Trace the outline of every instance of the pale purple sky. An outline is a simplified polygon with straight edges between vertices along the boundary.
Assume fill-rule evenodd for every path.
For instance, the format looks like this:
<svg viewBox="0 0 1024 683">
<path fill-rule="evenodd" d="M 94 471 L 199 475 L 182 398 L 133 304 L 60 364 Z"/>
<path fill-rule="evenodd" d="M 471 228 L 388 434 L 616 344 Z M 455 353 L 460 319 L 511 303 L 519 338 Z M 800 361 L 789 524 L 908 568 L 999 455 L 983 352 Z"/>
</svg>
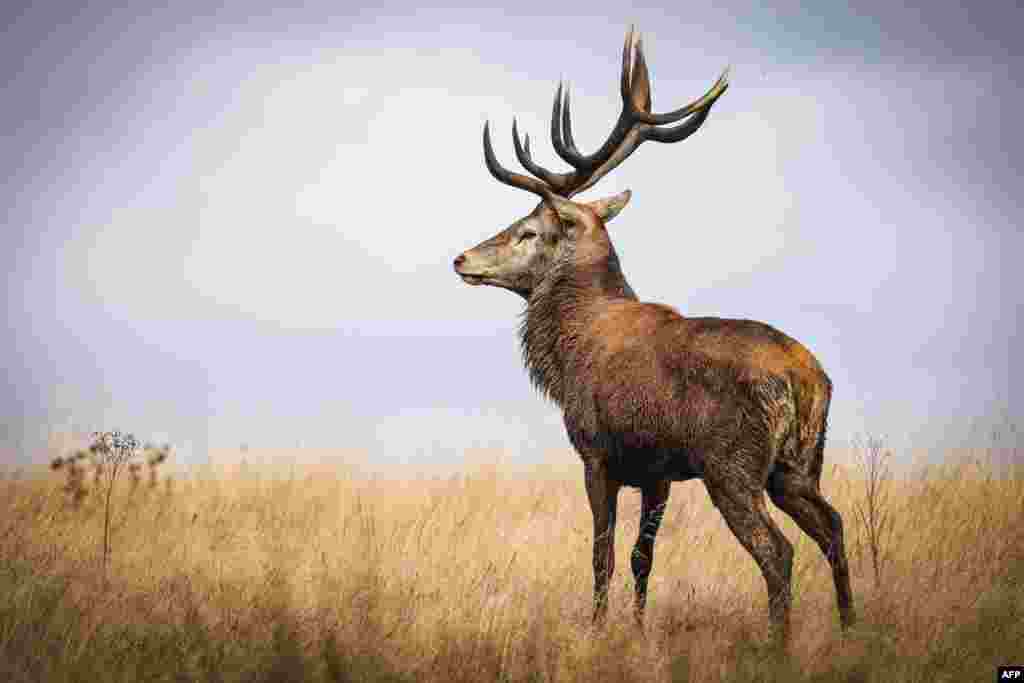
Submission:
<svg viewBox="0 0 1024 683">
<path fill-rule="evenodd" d="M 118 428 L 182 444 L 182 458 L 200 462 L 209 446 L 307 445 L 369 448 L 382 459 L 440 459 L 473 447 L 501 447 L 523 461 L 567 445 L 557 409 L 530 389 L 514 336 L 522 303 L 507 292 L 466 287 L 451 273 L 451 258 L 533 208 L 533 197 L 495 182 L 485 171 L 479 137 L 485 118 L 493 121 L 500 159 L 515 164 L 508 132 L 513 114 L 532 134 L 539 160 L 558 167 L 546 133 L 551 99 L 559 77 L 571 79 L 578 141 L 587 152 L 600 142 L 618 114 L 617 69 L 623 34 L 632 21 L 643 31 L 657 110 L 673 109 L 703 93 L 727 64 L 733 64 L 732 86 L 699 134 L 679 145 L 648 144 L 585 197 L 599 197 L 631 187 L 634 200 L 611 227 L 627 275 L 641 298 L 672 304 L 685 314 L 753 318 L 769 322 L 804 342 L 819 356 L 836 385 L 830 436 L 837 443 L 866 431 L 885 435 L 896 447 L 958 445 L 980 426 L 1020 420 L 1022 274 L 1021 137 L 1023 14 L 1008 3 L 955 4 L 871 2 L 855 10 L 812 4 L 671 3 L 670 7 L 585 3 L 518 3 L 515 10 L 316 2 L 282 10 L 259 2 L 187 2 L 152 8 L 46 2 L 0 8 L 0 151 L 5 162 L 0 257 L 7 273 L 0 444 L 3 462 L 37 459 L 50 430 Z"/>
</svg>

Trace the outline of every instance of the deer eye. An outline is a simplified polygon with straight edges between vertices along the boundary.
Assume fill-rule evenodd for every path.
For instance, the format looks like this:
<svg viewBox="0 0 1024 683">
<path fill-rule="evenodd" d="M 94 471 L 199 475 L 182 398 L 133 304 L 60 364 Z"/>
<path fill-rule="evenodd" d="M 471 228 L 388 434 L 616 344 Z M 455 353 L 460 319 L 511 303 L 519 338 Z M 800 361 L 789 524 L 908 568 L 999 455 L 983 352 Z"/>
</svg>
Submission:
<svg viewBox="0 0 1024 683">
<path fill-rule="evenodd" d="M 531 230 L 527 230 L 522 233 L 519 240 L 521 242 L 532 239 L 537 237 L 537 233 Z"/>
</svg>

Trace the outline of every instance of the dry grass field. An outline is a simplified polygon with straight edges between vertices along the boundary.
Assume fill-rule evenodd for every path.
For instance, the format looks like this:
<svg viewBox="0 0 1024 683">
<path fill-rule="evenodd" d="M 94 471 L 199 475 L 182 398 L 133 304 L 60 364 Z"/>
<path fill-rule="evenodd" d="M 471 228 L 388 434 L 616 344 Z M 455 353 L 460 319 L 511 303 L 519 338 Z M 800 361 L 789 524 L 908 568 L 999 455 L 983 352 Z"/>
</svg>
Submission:
<svg viewBox="0 0 1024 683">
<path fill-rule="evenodd" d="M 0 681 L 923 681 L 991 681 L 997 664 L 1024 663 L 1024 473 L 1019 467 L 997 473 L 977 463 L 933 467 L 893 479 L 884 505 L 892 524 L 882 530 L 877 581 L 865 528 L 854 513 L 866 490 L 860 469 L 827 463 L 822 488 L 845 519 L 859 623 L 846 637 L 839 631 L 830 572 L 817 547 L 782 513 L 771 508 L 795 548 L 793 645 L 787 658 L 767 647 L 767 598 L 758 569 L 726 529 L 700 482 L 675 483 L 658 542 L 645 630 L 632 625 L 629 553 L 637 533 L 640 494 L 627 488 L 621 497 L 609 625 L 596 632 L 591 626 L 590 515 L 575 456 L 564 454 L 556 466 L 516 469 L 498 464 L 474 464 L 455 474 L 374 474 L 349 466 L 225 466 L 131 493 L 123 480 L 115 491 L 109 575 L 104 581 L 99 562 L 103 517 L 100 496 L 88 496 L 77 510 L 69 501 L 57 472 L 0 481 Z"/>
</svg>

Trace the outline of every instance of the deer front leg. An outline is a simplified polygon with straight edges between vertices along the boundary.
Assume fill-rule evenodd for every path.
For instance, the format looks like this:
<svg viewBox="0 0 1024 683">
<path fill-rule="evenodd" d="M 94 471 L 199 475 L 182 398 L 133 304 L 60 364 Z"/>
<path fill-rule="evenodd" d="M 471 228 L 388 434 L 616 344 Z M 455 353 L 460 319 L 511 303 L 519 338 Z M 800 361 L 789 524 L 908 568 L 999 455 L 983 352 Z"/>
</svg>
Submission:
<svg viewBox="0 0 1024 683">
<path fill-rule="evenodd" d="M 632 553 L 631 564 L 635 582 L 635 615 L 638 625 L 642 625 L 646 603 L 648 579 L 653 566 L 655 541 L 663 516 L 669 495 L 671 482 L 667 479 L 642 486 L 642 507 L 639 534 Z"/>
<path fill-rule="evenodd" d="M 608 586 L 614 571 L 614 535 L 618 492 L 621 485 L 609 477 L 606 463 L 588 460 L 585 463 L 585 481 L 587 493 L 593 516 L 594 539 L 593 546 L 594 593 L 594 624 L 603 623 L 607 610 Z"/>
</svg>

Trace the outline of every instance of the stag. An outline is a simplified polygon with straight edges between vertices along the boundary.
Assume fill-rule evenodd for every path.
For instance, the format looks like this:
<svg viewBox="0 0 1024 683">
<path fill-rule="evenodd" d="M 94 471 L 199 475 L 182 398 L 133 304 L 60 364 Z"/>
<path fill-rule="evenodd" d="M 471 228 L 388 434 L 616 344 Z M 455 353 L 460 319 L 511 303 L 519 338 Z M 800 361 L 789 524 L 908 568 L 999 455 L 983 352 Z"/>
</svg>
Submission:
<svg viewBox="0 0 1024 683">
<path fill-rule="evenodd" d="M 514 120 L 513 139 L 516 157 L 533 177 L 507 170 L 496 160 L 487 122 L 483 131 L 484 159 L 489 172 L 501 182 L 537 195 L 541 199 L 531 213 L 454 259 L 454 270 L 466 283 L 510 289 L 527 301 L 520 333 L 524 361 L 533 384 L 562 408 L 568 437 L 584 463 L 586 491 L 593 516 L 594 622 L 604 622 L 609 582 L 614 570 L 614 536 L 618 491 L 624 486 L 639 488 L 643 496 L 640 529 L 631 558 L 635 587 L 634 614 L 642 625 L 656 537 L 673 482 L 699 478 L 733 534 L 754 559 L 766 581 L 772 632 L 785 643 L 788 638 L 793 547 L 766 511 L 764 492 L 817 543 L 832 568 L 841 625 L 848 628 L 855 620 L 841 516 L 823 497 L 819 488 L 832 383 L 813 354 L 797 341 L 761 321 L 684 316 L 670 306 L 639 301 L 623 274 L 606 226 L 629 202 L 631 191 L 585 203 L 571 200 L 625 160 L 643 142 L 679 143 L 697 131 L 728 86 L 728 69 L 700 99 L 668 113 L 652 114 L 649 75 L 639 35 L 630 27 L 623 46 L 621 80 L 622 111 L 609 137 L 592 156 L 581 154 L 573 139 L 568 90 L 559 84 L 552 109 L 551 138 L 556 153 L 574 169 L 563 174 L 550 171 L 533 161 L 528 134 L 522 143 Z"/>
</svg>

